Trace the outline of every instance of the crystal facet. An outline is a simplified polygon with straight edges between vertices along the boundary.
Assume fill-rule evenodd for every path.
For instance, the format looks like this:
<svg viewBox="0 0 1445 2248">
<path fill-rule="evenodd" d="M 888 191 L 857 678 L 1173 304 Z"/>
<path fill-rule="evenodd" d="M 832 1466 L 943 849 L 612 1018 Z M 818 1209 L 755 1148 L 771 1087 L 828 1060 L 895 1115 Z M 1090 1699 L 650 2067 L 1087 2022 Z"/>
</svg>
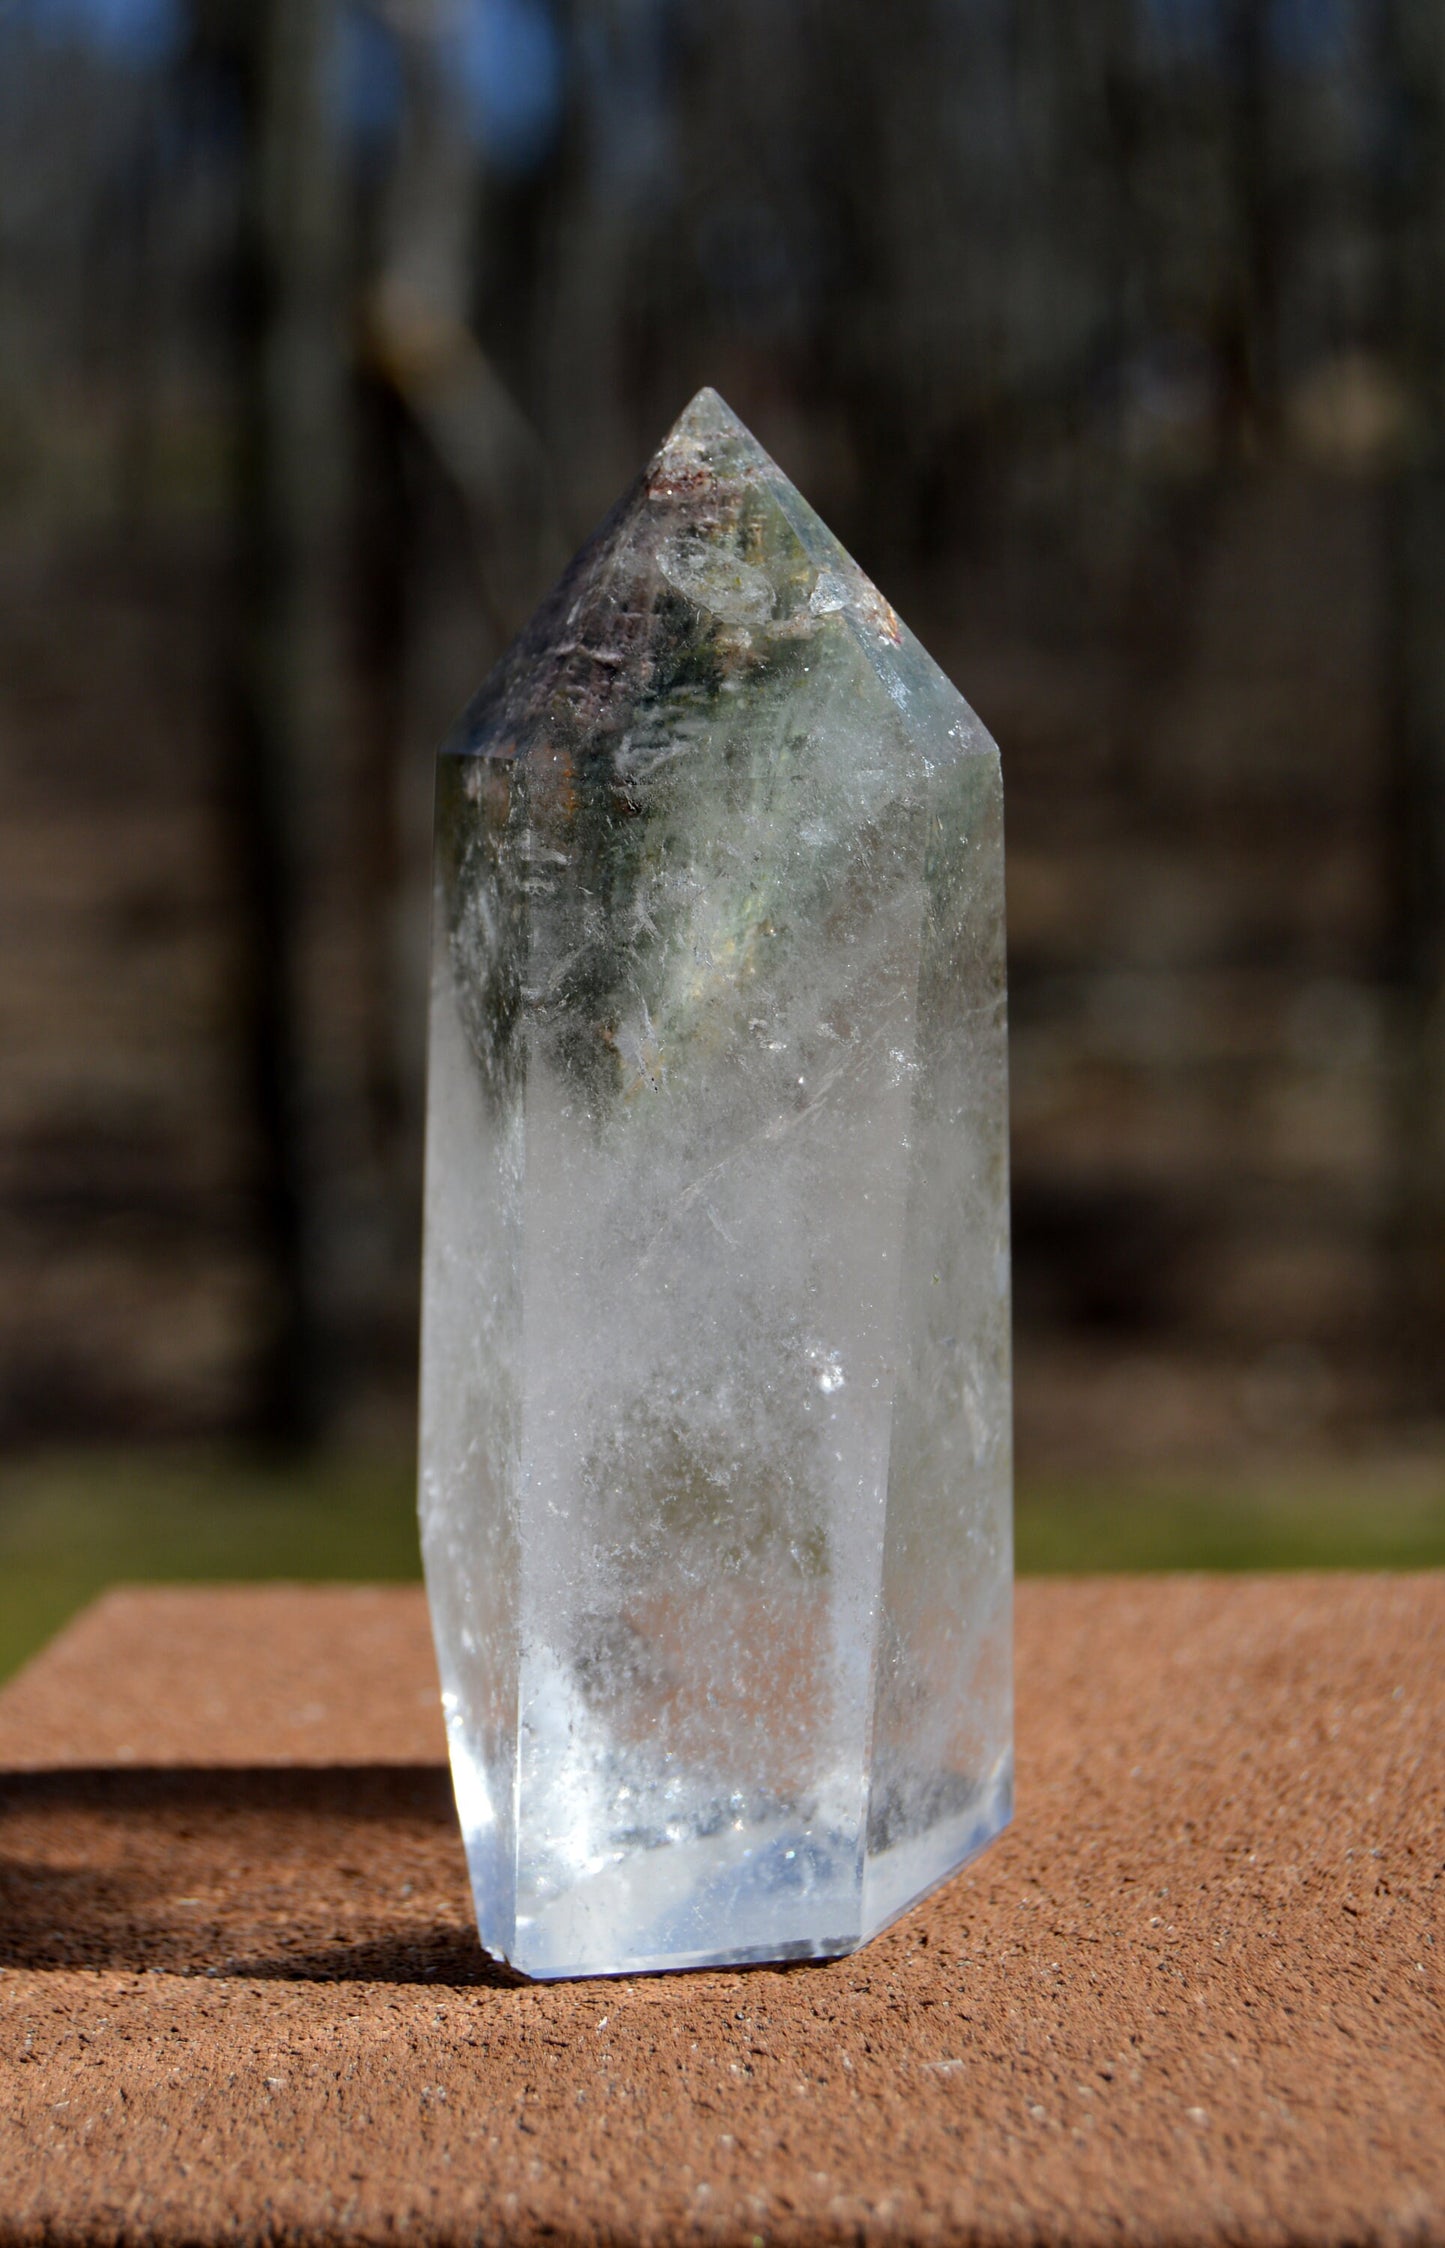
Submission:
<svg viewBox="0 0 1445 2248">
<path fill-rule="evenodd" d="M 484 1946 L 534 1978 L 827 1955 L 850 1951 L 977 1850 L 1008 1818 L 1011 1788 L 1009 1291 L 1001 796 L 996 749 L 957 693 L 811 509 L 716 395 L 704 390 L 489 679 L 439 761 L 427 1168 L 420 1507 L 456 1794 Z"/>
</svg>

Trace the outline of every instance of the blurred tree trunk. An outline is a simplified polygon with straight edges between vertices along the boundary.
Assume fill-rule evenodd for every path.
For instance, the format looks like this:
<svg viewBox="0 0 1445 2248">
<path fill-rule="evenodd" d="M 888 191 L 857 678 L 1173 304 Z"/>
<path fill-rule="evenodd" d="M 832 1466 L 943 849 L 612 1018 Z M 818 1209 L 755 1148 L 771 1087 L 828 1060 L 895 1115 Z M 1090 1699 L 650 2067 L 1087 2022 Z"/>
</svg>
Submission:
<svg viewBox="0 0 1445 2248">
<path fill-rule="evenodd" d="M 248 134 L 244 249 L 244 326 L 238 492 L 242 630 L 237 666 L 238 780 L 249 931 L 248 1024 L 252 1088 L 258 1124 L 261 1218 L 275 1296 L 259 1376 L 258 1417 L 264 1433 L 280 1441 L 304 1441 L 319 1434 L 333 1399 L 327 1276 L 330 1108 L 325 1034 L 308 991 L 308 962 L 322 882 L 327 828 L 338 816 L 330 754 L 335 695 L 334 574 L 343 391 L 340 322 L 340 209 L 330 82 L 336 0 L 257 0 L 239 19 Z"/>
<path fill-rule="evenodd" d="M 408 658 L 412 624 L 409 598 L 414 546 L 413 505 L 408 487 L 405 412 L 393 388 L 363 360 L 356 370 L 355 463 L 350 518 L 353 534 L 351 577 L 358 800 L 358 871 L 370 907 L 360 934 L 366 999 L 364 1077 L 370 1139 L 388 1185 L 387 1202 L 396 1216 L 413 1202 L 412 1183 L 399 1176 L 400 1151 L 407 1143 L 409 1047 L 399 1015 L 406 1002 L 420 1003 L 420 993 L 398 993 L 398 920 L 405 883 L 404 842 L 398 814 L 398 776 L 408 751 Z M 393 1274 L 402 1301 L 410 1303 L 410 1289 Z"/>
<path fill-rule="evenodd" d="M 1223 311 L 1221 339 L 1227 433 L 1235 446 L 1275 436 L 1279 419 L 1278 344 L 1282 219 L 1273 109 L 1276 77 L 1271 50 L 1272 12 L 1258 0 L 1230 0 L 1225 19 L 1228 116 L 1237 246 L 1233 279 Z"/>
<path fill-rule="evenodd" d="M 1400 1359 L 1413 1405 L 1430 1413 L 1445 1409 L 1445 872 L 1445 21 L 1433 0 L 1397 0 L 1383 15 L 1387 46 L 1382 110 L 1388 131 L 1382 233 L 1389 250 L 1388 310 L 1413 411 L 1410 440 L 1392 486 L 1389 511 L 1394 735 L 1394 969 L 1398 996 L 1396 1262 L 1400 1277 Z"/>
</svg>

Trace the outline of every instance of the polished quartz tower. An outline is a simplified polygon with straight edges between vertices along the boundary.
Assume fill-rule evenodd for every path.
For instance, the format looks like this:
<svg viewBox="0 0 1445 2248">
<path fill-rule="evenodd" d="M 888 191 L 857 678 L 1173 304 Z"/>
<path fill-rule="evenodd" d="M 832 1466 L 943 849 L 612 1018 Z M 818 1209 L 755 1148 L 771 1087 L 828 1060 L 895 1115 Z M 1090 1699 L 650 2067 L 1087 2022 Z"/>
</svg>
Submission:
<svg viewBox="0 0 1445 2248">
<path fill-rule="evenodd" d="M 483 687 L 439 760 L 425 1235 L 421 1469 L 423 1542 L 457 1799 L 484 1946 L 532 1977 L 556 1977 L 836 1954 L 851 1950 L 979 1849 L 1008 1819 L 1011 1787 L 1009 1258 L 1001 793 L 996 748 L 953 687 L 782 473 L 713 392 L 702 392 Z"/>
</svg>

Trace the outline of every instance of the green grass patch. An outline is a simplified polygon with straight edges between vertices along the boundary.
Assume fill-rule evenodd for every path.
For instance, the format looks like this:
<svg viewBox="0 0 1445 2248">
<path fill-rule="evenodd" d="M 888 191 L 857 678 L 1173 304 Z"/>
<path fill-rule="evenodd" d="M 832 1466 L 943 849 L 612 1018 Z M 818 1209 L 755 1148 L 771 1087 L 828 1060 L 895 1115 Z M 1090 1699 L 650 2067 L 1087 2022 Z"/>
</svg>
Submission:
<svg viewBox="0 0 1445 2248">
<path fill-rule="evenodd" d="M 86 1602 L 114 1582 L 306 1580 L 405 1581 L 419 1576 L 412 1465 L 406 1459 L 329 1459 L 288 1469 L 260 1467 L 225 1455 L 137 1452 L 27 1458 L 0 1464 L 0 1678 L 10 1673 Z M 1024 1478 L 1017 1504 L 1017 1556 L 1020 1574 L 1192 1569 L 1405 1568 L 1445 1566 L 1445 1462 L 1417 1461 L 1196 1476 Z"/>
<path fill-rule="evenodd" d="M 80 1607 L 115 1582 L 292 1581 L 403 1581 L 419 1577 L 414 1471 L 405 1459 L 366 1464 L 349 1458 L 290 1468 L 259 1467 L 227 1456 L 139 1452 L 25 1459 L 0 1465 L 0 1678 L 12 1672 Z"/>
<path fill-rule="evenodd" d="M 1202 1476 L 1041 1478 L 1021 1484 L 1016 1507 L 1016 1555 L 1019 1574 L 1200 1570 L 1418 1569 L 1445 1565 L 1445 1462 L 1361 1462 Z"/>
</svg>

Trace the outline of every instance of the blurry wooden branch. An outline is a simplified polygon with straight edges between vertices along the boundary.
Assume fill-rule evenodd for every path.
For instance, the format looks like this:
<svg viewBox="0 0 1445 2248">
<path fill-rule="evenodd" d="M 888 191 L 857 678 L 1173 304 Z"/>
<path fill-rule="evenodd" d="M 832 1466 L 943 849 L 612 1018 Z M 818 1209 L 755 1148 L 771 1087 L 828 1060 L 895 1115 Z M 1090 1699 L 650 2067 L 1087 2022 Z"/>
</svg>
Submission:
<svg viewBox="0 0 1445 2248">
<path fill-rule="evenodd" d="M 465 502 L 473 530 L 473 564 L 490 625 L 500 647 L 520 628 L 540 592 L 566 559 L 567 550 L 552 495 L 549 467 L 540 439 L 517 407 L 467 324 L 414 293 L 403 275 L 383 275 L 362 305 L 359 344 L 364 367 L 391 387 Z"/>
<path fill-rule="evenodd" d="M 445 0 L 383 0 L 377 11 L 397 36 L 405 93 L 400 143 L 385 186 L 378 270 L 368 282 L 359 311 L 357 346 L 365 369 L 391 387 L 466 505 L 479 591 L 499 646 L 511 638 L 566 555 L 546 452 L 538 435 L 508 392 L 474 332 L 471 315 L 481 194 L 481 151 L 461 105 L 447 46 L 456 12 Z"/>
</svg>

